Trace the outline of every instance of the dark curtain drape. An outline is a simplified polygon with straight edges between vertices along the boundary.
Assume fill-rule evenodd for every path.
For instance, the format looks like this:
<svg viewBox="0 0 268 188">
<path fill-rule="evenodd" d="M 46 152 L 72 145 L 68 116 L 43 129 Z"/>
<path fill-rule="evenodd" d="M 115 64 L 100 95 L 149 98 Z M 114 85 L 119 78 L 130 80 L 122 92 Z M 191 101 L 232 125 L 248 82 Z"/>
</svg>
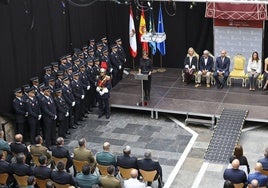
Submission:
<svg viewBox="0 0 268 188">
<path fill-rule="evenodd" d="M 1 115 L 12 114 L 12 109 L 13 89 L 17 88 L 29 82 L 29 77 L 38 76 L 41 80 L 43 76 L 43 67 L 53 61 L 56 61 L 62 55 L 72 52 L 72 48 L 80 48 L 87 43 L 87 40 L 93 36 L 97 41 L 103 36 L 107 36 L 109 40 L 109 44 L 112 44 L 117 37 L 121 37 L 128 57 L 127 66 L 132 68 L 132 60 L 129 54 L 129 33 L 128 29 L 129 19 L 129 6 L 123 5 L 119 5 L 109 1 L 99 1 L 89 6 L 78 7 L 66 0 L 11 0 L 7 6 L 0 2 L 0 86 L 1 93 L 0 102 L 0 111 Z M 162 6 L 165 31 L 167 35 L 166 44 L 166 54 L 163 58 L 163 67 L 181 68 L 183 64 L 183 60 L 189 47 L 193 47 L 200 55 L 204 49 L 213 50 L 213 27 L 212 20 L 204 18 L 205 10 L 205 3 L 198 3 L 190 9 L 190 3 L 176 3 L 176 16 L 168 16 L 165 10 L 165 4 L 167 9 L 172 10 L 173 4 L 166 2 L 162 2 Z M 157 29 L 159 2 L 154 1 L 153 6 L 155 29 Z M 140 11 L 133 5 L 134 20 L 137 32 L 138 30 Z M 154 65 L 159 66 L 160 57 L 158 52 L 153 58 Z M 138 55 L 135 60 L 136 67 L 141 54 L 141 48 L 138 41 Z M 267 55 L 266 51 L 268 42 L 264 44 L 264 55 Z M 147 28 L 148 24 L 149 12 L 147 10 L 146 16 Z M 265 42 L 267 38 L 265 34 Z"/>
</svg>

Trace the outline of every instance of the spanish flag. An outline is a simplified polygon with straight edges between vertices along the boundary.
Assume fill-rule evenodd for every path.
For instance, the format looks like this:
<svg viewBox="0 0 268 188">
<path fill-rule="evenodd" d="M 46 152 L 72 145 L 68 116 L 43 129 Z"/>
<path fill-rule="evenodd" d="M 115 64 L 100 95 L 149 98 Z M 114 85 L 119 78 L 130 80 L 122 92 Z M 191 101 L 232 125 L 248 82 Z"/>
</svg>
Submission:
<svg viewBox="0 0 268 188">
<path fill-rule="evenodd" d="M 146 28 L 146 24 L 145 20 L 144 9 L 142 8 L 140 19 L 139 31 L 140 37 L 140 41 L 141 41 L 141 37 L 144 33 L 145 35 L 147 31 Z M 141 42 L 142 47 L 142 50 L 147 52 L 148 54 L 148 42 Z"/>
</svg>

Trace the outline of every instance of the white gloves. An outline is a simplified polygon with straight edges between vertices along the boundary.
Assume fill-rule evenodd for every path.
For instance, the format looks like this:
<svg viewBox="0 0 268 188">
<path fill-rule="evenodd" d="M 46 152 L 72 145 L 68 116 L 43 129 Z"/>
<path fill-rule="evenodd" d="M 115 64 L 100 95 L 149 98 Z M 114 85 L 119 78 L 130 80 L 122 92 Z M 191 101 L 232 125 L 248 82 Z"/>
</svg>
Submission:
<svg viewBox="0 0 268 188">
<path fill-rule="evenodd" d="M 100 91 L 100 87 L 97 87 L 96 90 L 98 93 Z"/>
<path fill-rule="evenodd" d="M 110 71 L 111 73 L 113 70 L 113 68 L 111 68 Z"/>
<path fill-rule="evenodd" d="M 190 65 L 185 65 L 185 69 L 186 67 L 188 70 L 189 66 Z"/>
<path fill-rule="evenodd" d="M 55 121 L 57 119 L 57 115 L 55 115 L 54 118 Z"/>
<path fill-rule="evenodd" d="M 100 93 L 99 94 L 102 96 L 104 94 L 103 90 L 98 92 Z"/>
<path fill-rule="evenodd" d="M 82 94 L 81 99 L 84 99 L 85 95 L 83 95 Z"/>
<path fill-rule="evenodd" d="M 75 102 L 72 102 L 72 107 L 76 106 L 75 105 Z"/>
<path fill-rule="evenodd" d="M 43 115 L 38 115 L 38 120 L 40 120 L 42 116 Z"/>
<path fill-rule="evenodd" d="M 69 112 L 68 111 L 65 115 L 65 117 L 68 117 L 69 116 Z"/>
<path fill-rule="evenodd" d="M 195 69 L 195 65 L 192 65 L 192 69 Z"/>
<path fill-rule="evenodd" d="M 87 86 L 87 90 L 91 89 L 90 88 L 90 86 Z"/>
<path fill-rule="evenodd" d="M 122 67 L 123 66 L 119 65 L 119 69 L 120 71 Z"/>
<path fill-rule="evenodd" d="M 25 117 L 28 117 L 28 112 L 26 112 L 25 115 Z"/>
<path fill-rule="evenodd" d="M 108 89 L 106 88 L 105 88 L 102 90 L 103 94 L 106 93 L 108 93 Z"/>
</svg>

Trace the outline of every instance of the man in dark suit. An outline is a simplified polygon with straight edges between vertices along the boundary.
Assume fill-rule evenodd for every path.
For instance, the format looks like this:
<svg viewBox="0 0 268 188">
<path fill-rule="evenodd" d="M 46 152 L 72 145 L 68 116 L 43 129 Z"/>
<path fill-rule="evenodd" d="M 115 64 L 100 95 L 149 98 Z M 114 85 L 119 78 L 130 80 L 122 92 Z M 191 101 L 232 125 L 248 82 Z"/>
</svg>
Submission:
<svg viewBox="0 0 268 188">
<path fill-rule="evenodd" d="M 133 156 L 130 156 L 131 152 L 131 148 L 130 146 L 126 146 L 123 150 L 123 155 L 121 156 L 117 156 L 117 166 L 125 168 L 133 168 L 138 169 L 137 164 L 137 158 Z"/>
<path fill-rule="evenodd" d="M 25 102 L 22 97 L 23 95 L 21 88 L 18 88 L 14 90 L 15 98 L 13 101 L 13 108 L 15 113 L 16 125 L 16 132 L 22 134 L 24 134 L 24 128 L 26 120 L 26 118 L 28 114 L 25 107 Z"/>
<path fill-rule="evenodd" d="M 162 169 L 158 161 L 154 161 L 152 160 L 152 156 L 150 151 L 146 151 L 144 154 L 144 159 L 139 160 L 137 161 L 138 169 L 141 169 L 147 171 L 151 171 L 156 170 L 157 172 L 156 176 L 155 177 L 155 181 L 160 175 L 160 179 L 158 179 L 159 185 L 163 184 L 162 183 Z"/>
<path fill-rule="evenodd" d="M 230 169 L 225 169 L 224 174 L 223 173 L 224 180 L 228 180 L 232 182 L 234 184 L 244 183 L 246 188 L 247 178 L 247 177 L 244 171 L 239 169 L 240 164 L 238 159 L 234 159 L 232 163 L 232 168 Z"/>
<path fill-rule="evenodd" d="M 52 156 L 56 157 L 57 158 L 67 158 L 66 169 L 67 172 L 69 172 L 69 169 L 72 165 L 73 167 L 73 162 L 71 157 L 69 153 L 69 150 L 64 147 L 64 139 L 62 137 L 58 137 L 56 141 L 57 146 L 53 147 L 52 150 Z"/>
<path fill-rule="evenodd" d="M 23 153 L 26 157 L 26 163 L 29 164 L 30 164 L 31 158 L 30 152 L 28 150 L 25 144 L 21 143 L 23 142 L 23 136 L 20 134 L 16 134 L 15 137 L 15 142 L 13 142 L 10 144 L 11 152 L 16 155 L 20 153 Z"/>
<path fill-rule="evenodd" d="M 58 134 L 60 137 L 67 138 L 66 133 L 68 130 L 68 122 L 69 112 L 69 108 L 66 102 L 62 96 L 62 89 L 60 88 L 58 88 L 54 91 L 56 92 L 55 98 L 54 98 L 57 110 L 57 114 L 58 130 Z"/>
<path fill-rule="evenodd" d="M 206 85 L 209 89 L 210 85 L 210 83 L 211 73 L 214 65 L 214 61 L 212 57 L 209 55 L 209 51 L 208 50 L 204 50 L 203 55 L 200 59 L 200 61 L 199 66 L 200 64 L 199 70 L 197 76 L 197 85 L 196 83 L 195 87 L 200 87 L 201 85 L 202 74 L 206 76 Z"/>
<path fill-rule="evenodd" d="M 31 87 L 28 91 L 28 98 L 26 101 L 26 107 L 28 114 L 28 122 L 30 129 L 30 136 L 31 144 L 34 144 L 35 136 L 40 134 L 40 124 L 39 120 L 41 119 L 42 115 L 41 116 L 41 111 L 38 99 L 35 96 L 35 92 L 33 87 Z"/>
<path fill-rule="evenodd" d="M 33 171 L 35 175 L 36 178 L 43 179 L 50 179 L 51 177 L 51 175 L 52 169 L 46 166 L 47 164 L 47 157 L 44 155 L 40 155 L 38 159 L 38 160 L 40 164 L 40 166 L 35 167 Z"/>
<path fill-rule="evenodd" d="M 0 174 L 3 173 L 7 173 L 11 175 L 10 166 L 10 164 L 5 160 L 5 156 L 4 155 L 3 150 L 0 150 Z"/>
<path fill-rule="evenodd" d="M 25 164 L 25 155 L 22 153 L 20 153 L 16 155 L 16 163 L 11 163 L 10 166 L 11 173 L 15 174 L 19 176 L 25 176 L 25 175 L 29 176 L 33 175 L 33 170 L 30 165 Z"/>
<path fill-rule="evenodd" d="M 54 101 L 51 97 L 50 95 L 50 91 L 49 87 L 46 86 L 44 89 L 44 95 L 45 95 L 42 99 L 41 103 L 41 107 L 44 125 L 45 126 L 45 130 L 46 146 L 49 147 L 55 143 L 56 137 L 56 121 L 57 117 L 56 106 Z"/>
<path fill-rule="evenodd" d="M 230 58 L 226 56 L 226 51 L 224 50 L 222 50 L 220 56 L 216 58 L 215 69 L 214 75 L 213 75 L 215 79 L 217 84 L 217 88 L 218 88 L 222 89 L 224 86 L 226 82 L 230 72 L 229 73 L 230 62 Z M 221 82 L 220 83 L 219 76 L 223 76 L 223 81 Z"/>
<path fill-rule="evenodd" d="M 64 171 L 64 163 L 60 161 L 60 163 L 59 161 L 57 165 L 57 169 L 56 171 L 52 171 L 51 176 L 51 180 L 57 183 L 62 184 L 69 184 L 73 186 L 75 186 L 76 185 L 74 180 L 71 174 L 68 174 L 68 173 Z"/>
</svg>

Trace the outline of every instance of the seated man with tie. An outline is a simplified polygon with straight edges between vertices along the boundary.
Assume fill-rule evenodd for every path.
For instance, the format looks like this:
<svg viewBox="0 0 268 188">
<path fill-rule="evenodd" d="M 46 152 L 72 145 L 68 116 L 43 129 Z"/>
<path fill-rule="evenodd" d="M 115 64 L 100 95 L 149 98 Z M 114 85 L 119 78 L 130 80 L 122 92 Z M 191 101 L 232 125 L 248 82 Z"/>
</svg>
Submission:
<svg viewBox="0 0 268 188">
<path fill-rule="evenodd" d="M 200 69 L 197 74 L 197 85 L 196 83 L 195 87 L 200 87 L 201 85 L 201 81 L 202 75 L 205 75 L 206 77 L 206 85 L 209 89 L 210 85 L 210 79 L 212 70 L 214 65 L 214 61 L 212 57 L 209 55 L 209 51 L 208 50 L 204 50 L 203 55 L 200 59 Z"/>
<path fill-rule="evenodd" d="M 226 51 L 224 50 L 222 50 L 220 56 L 216 58 L 215 69 L 214 75 L 213 75 L 217 84 L 217 88 L 220 89 L 222 89 L 224 86 L 228 77 L 230 72 L 229 73 L 230 62 L 230 58 L 226 56 Z M 219 76 L 223 76 L 224 77 L 222 82 L 219 81 Z"/>
</svg>

